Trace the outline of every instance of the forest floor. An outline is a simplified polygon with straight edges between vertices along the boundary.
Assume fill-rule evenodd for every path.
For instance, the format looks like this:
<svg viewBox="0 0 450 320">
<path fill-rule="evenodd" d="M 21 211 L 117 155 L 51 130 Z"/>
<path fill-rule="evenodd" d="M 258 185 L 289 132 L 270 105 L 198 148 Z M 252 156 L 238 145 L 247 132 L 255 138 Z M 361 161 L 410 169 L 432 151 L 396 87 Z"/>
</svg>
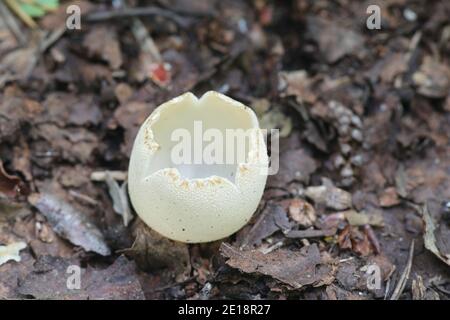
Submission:
<svg viewBox="0 0 450 320">
<path fill-rule="evenodd" d="M 126 8 L 113 9 L 125 1 L 74 1 L 81 9 L 81 31 L 66 28 L 66 7 L 73 2 L 63 1 L 59 9 L 37 20 L 38 28 L 33 30 L 12 16 L 4 4 L 0 4 L 0 268 L 0 299 L 373 299 L 450 299 L 450 52 L 450 1 L 377 1 L 276 1 L 160 0 L 151 2 L 132 0 Z M 251 222 L 232 237 L 212 243 L 184 245 L 160 237 L 143 225 L 129 207 L 126 197 L 126 175 L 131 148 L 139 126 L 156 106 L 189 90 L 199 96 L 209 90 L 217 90 L 253 108 L 263 128 L 280 128 L 280 172 L 269 177 L 261 204 Z M 375 4 L 381 9 L 381 29 L 368 30 L 366 7 Z M 67 283 L 76 265 L 82 274 L 79 289 L 75 290 Z"/>
</svg>

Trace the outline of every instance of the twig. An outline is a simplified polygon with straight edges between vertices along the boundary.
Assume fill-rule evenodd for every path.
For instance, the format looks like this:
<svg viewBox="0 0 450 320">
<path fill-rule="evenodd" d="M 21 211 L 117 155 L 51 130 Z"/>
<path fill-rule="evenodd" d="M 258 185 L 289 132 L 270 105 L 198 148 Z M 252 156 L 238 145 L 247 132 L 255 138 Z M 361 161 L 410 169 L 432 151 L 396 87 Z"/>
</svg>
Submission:
<svg viewBox="0 0 450 320">
<path fill-rule="evenodd" d="M 269 247 L 265 248 L 259 250 L 261 253 L 266 254 L 270 253 L 275 250 L 283 246 L 284 244 L 283 240 L 278 242 Z"/>
<path fill-rule="evenodd" d="M 8 5 L 24 23 L 29 27 L 33 29 L 37 29 L 37 25 L 35 21 L 22 10 L 16 1 L 17 0 L 5 0 Z"/>
<path fill-rule="evenodd" d="M 384 300 L 388 300 L 387 299 L 389 293 L 390 287 L 391 279 L 390 277 L 387 281 L 384 294 Z"/>
<path fill-rule="evenodd" d="M 133 18 L 132 32 L 138 43 L 140 45 L 141 51 L 146 53 L 150 56 L 154 63 L 162 63 L 162 58 L 158 49 L 153 39 L 150 35 L 142 22 L 137 18 Z"/>
<path fill-rule="evenodd" d="M 122 181 L 126 180 L 127 176 L 127 172 L 125 171 L 95 171 L 91 173 L 90 179 L 93 181 L 106 181 L 107 173 L 108 172 L 114 180 Z"/>
<path fill-rule="evenodd" d="M 414 241 L 413 239 L 410 246 L 408 260 L 404 270 L 391 297 L 390 300 L 398 300 L 403 291 L 405 287 L 410 274 L 412 265 L 414 250 Z"/>
<path fill-rule="evenodd" d="M 85 202 L 94 206 L 100 205 L 99 204 L 99 202 L 91 197 L 84 194 L 82 194 L 76 191 L 71 189 L 70 191 L 69 189 L 69 194 L 71 195 L 75 198 L 79 199 Z"/>
<path fill-rule="evenodd" d="M 21 31 L 19 26 L 16 20 L 8 8 L 4 3 L 3 1 L 0 1 L 0 16 L 2 16 L 3 20 L 8 28 L 12 33 L 19 43 L 20 44 L 22 45 L 26 43 L 26 39 L 24 35 Z"/>
<path fill-rule="evenodd" d="M 48 49 L 59 39 L 60 39 L 65 32 L 66 29 L 65 26 L 59 28 L 55 30 L 50 33 L 45 34 L 35 51 L 28 65 L 28 68 L 25 74 L 25 79 L 28 79 L 31 75 L 38 62 L 41 57 L 42 54 Z"/>
<path fill-rule="evenodd" d="M 89 22 L 99 22 L 112 19 L 132 17 L 145 16 L 161 16 L 171 20 L 178 24 L 180 26 L 185 28 L 190 25 L 190 19 L 185 18 L 178 15 L 168 10 L 156 7 L 150 6 L 148 7 L 124 8 L 124 9 L 109 11 L 94 12 L 86 16 L 86 20 Z"/>
<path fill-rule="evenodd" d="M 336 228 L 330 228 L 332 229 L 316 230 L 294 230 L 290 231 L 286 234 L 284 235 L 288 238 L 310 238 L 327 237 L 335 235 L 337 230 Z"/>
<path fill-rule="evenodd" d="M 381 251 L 381 247 L 375 233 L 372 228 L 369 224 L 365 224 L 367 225 L 364 225 L 364 229 L 367 235 L 367 236 L 373 247 L 375 254 L 379 254 Z"/>
</svg>

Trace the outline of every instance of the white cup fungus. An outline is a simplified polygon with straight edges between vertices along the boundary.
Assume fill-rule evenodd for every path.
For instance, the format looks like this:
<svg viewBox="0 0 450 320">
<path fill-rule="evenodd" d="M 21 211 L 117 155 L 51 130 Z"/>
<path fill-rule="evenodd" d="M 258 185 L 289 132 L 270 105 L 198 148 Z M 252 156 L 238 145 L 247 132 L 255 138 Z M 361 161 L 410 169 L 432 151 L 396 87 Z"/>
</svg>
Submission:
<svg viewBox="0 0 450 320">
<path fill-rule="evenodd" d="M 186 93 L 161 105 L 153 111 L 140 128 L 134 143 L 129 164 L 128 183 L 130 199 L 138 215 L 149 227 L 167 238 L 188 243 L 208 242 L 224 238 L 234 233 L 247 223 L 255 211 L 263 194 L 268 172 L 268 157 L 263 135 L 254 112 L 246 106 L 222 94 L 210 90 L 199 99 L 191 93 Z M 245 145 L 234 148 L 236 159 L 241 158 L 242 162 L 216 161 L 212 163 L 203 156 L 199 164 L 196 159 L 191 163 L 180 163 L 174 159 L 174 149 L 179 145 L 179 141 L 173 139 L 175 131 L 180 129 L 195 136 L 199 123 L 205 131 L 221 135 L 225 141 L 228 131 L 232 132 L 243 131 L 252 133 L 247 137 Z M 205 148 L 199 151 L 203 152 L 213 140 L 209 137 L 211 141 L 200 141 Z M 222 156 L 226 160 L 228 149 L 224 148 Z M 195 138 L 191 148 L 198 148 Z"/>
</svg>

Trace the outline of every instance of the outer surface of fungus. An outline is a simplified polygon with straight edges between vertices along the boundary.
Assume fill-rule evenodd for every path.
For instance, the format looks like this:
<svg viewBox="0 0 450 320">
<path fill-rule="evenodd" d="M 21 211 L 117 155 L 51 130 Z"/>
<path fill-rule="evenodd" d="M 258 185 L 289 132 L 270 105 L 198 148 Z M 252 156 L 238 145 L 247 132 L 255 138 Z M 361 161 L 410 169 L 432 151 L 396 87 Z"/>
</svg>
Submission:
<svg viewBox="0 0 450 320">
<path fill-rule="evenodd" d="M 162 235 L 175 240 L 192 243 L 214 241 L 228 236 L 235 232 L 248 222 L 257 207 L 263 192 L 267 176 L 268 158 L 263 136 L 256 117 L 251 109 L 236 101 L 216 92 L 208 92 L 198 99 L 191 93 L 187 93 L 161 105 L 151 114 L 140 128 L 133 147 L 129 168 L 129 192 L 132 203 L 140 218 L 150 227 Z M 243 129 L 252 132 L 243 151 L 245 161 L 232 164 L 227 163 L 193 164 L 175 164 L 171 153 L 176 144 L 171 137 L 174 130 L 181 128 L 195 134 L 195 123 L 202 122 L 203 130 L 212 129 L 223 134 L 229 129 Z"/>
</svg>

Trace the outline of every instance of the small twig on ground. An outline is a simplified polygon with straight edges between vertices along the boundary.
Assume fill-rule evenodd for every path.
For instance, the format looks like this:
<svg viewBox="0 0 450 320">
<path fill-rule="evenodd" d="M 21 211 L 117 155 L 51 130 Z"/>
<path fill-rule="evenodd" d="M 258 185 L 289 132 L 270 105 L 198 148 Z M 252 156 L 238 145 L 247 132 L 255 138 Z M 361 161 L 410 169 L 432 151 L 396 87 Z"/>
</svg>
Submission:
<svg viewBox="0 0 450 320">
<path fill-rule="evenodd" d="M 84 194 L 82 194 L 74 190 L 69 190 L 69 194 L 73 196 L 73 197 L 81 200 L 85 202 L 94 206 L 95 206 L 99 205 L 99 201 L 96 200 L 92 198 L 91 197 Z"/>
<path fill-rule="evenodd" d="M 24 45 L 26 42 L 26 38 L 23 33 L 20 29 L 20 27 L 13 15 L 8 8 L 3 2 L 4 1 L 0 1 L 0 15 L 8 28 L 17 40 L 18 41 L 20 45 Z"/>
<path fill-rule="evenodd" d="M 36 29 L 37 25 L 35 21 L 21 9 L 17 1 L 15 0 L 5 0 L 7 4 L 15 13 L 29 28 Z"/>
<path fill-rule="evenodd" d="M 90 179 L 93 181 L 106 181 L 108 172 L 113 179 L 118 181 L 122 181 L 126 180 L 127 176 L 127 172 L 125 171 L 95 171 L 91 173 Z"/>
<path fill-rule="evenodd" d="M 381 247 L 375 233 L 370 225 L 367 224 L 363 226 L 365 230 L 369 240 L 371 243 L 373 247 L 375 254 L 379 254 L 381 251 Z"/>
<path fill-rule="evenodd" d="M 410 246 L 408 260 L 404 270 L 391 297 L 390 300 L 398 300 L 403 291 L 405 287 L 411 271 L 412 264 L 414 252 L 414 241 L 413 239 Z"/>
<path fill-rule="evenodd" d="M 137 18 L 133 18 L 132 32 L 142 51 L 150 55 L 154 63 L 162 63 L 162 58 L 158 49 L 153 39 L 150 35 L 142 22 Z"/>
<path fill-rule="evenodd" d="M 53 45 L 56 41 L 62 37 L 66 30 L 65 26 L 57 29 L 49 33 L 47 33 L 43 36 L 41 41 L 35 51 L 28 65 L 28 68 L 25 74 L 25 79 L 29 79 L 32 73 L 43 53 Z"/>
<path fill-rule="evenodd" d="M 390 288 L 391 279 L 390 277 L 387 281 L 384 294 L 384 300 L 387 300 Z"/>
<path fill-rule="evenodd" d="M 332 229 L 316 230 L 293 230 L 288 232 L 285 236 L 288 238 L 311 238 L 326 237 L 335 235 L 337 230 L 336 228 L 330 228 Z"/>
<path fill-rule="evenodd" d="M 284 242 L 282 241 L 280 241 L 266 248 L 260 249 L 260 251 L 261 253 L 266 254 L 270 253 L 275 250 L 282 247 L 284 244 Z"/>
<path fill-rule="evenodd" d="M 190 23 L 190 19 L 184 18 L 173 12 L 157 7 L 150 6 L 148 7 L 144 7 L 126 8 L 118 10 L 103 11 L 99 12 L 94 12 L 86 16 L 86 20 L 89 22 L 99 22 L 112 19 L 132 17 L 145 16 L 159 16 L 164 17 L 173 21 L 183 28 L 189 27 Z"/>
</svg>

